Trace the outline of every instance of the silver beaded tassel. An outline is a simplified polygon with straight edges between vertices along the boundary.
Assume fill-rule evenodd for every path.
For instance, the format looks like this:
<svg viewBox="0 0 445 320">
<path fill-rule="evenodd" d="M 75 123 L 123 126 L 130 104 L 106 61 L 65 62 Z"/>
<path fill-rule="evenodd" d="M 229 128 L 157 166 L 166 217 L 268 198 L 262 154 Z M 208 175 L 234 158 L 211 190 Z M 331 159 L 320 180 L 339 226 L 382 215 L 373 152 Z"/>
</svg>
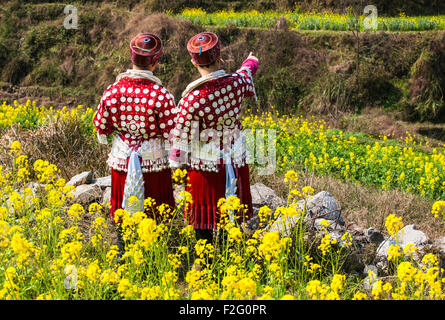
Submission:
<svg viewBox="0 0 445 320">
<path fill-rule="evenodd" d="M 141 154 L 135 151 L 131 151 L 130 157 L 128 165 L 128 169 L 125 183 L 123 199 L 122 205 L 123 209 L 127 210 L 131 215 L 136 212 L 144 212 L 144 196 L 145 192 L 144 187 L 144 180 L 140 160 Z M 129 199 L 134 196 L 138 199 L 138 200 L 130 202 Z"/>
</svg>

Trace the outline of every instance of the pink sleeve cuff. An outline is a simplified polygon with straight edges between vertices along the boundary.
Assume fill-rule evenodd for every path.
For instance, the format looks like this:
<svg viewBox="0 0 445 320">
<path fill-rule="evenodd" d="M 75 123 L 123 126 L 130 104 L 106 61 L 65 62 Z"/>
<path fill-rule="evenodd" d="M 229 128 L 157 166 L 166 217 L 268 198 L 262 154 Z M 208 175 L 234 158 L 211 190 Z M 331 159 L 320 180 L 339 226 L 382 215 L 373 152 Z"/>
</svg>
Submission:
<svg viewBox="0 0 445 320">
<path fill-rule="evenodd" d="M 258 62 L 257 60 L 252 58 L 248 58 L 242 63 L 241 67 L 248 67 L 251 71 L 252 76 L 256 73 L 258 66 Z"/>
</svg>

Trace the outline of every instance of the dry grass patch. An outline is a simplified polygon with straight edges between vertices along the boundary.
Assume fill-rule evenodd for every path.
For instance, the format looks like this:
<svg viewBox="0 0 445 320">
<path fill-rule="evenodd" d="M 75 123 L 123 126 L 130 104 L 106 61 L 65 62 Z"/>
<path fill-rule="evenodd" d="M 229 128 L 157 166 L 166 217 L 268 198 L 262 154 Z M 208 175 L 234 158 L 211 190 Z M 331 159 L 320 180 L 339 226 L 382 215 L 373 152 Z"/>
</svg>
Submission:
<svg viewBox="0 0 445 320">
<path fill-rule="evenodd" d="M 68 181 L 71 177 L 83 171 L 93 171 L 98 177 L 108 175 L 109 171 L 106 162 L 110 146 L 100 145 L 94 135 L 86 135 L 83 131 L 78 121 L 74 120 L 69 121 L 53 120 L 49 124 L 34 131 L 29 130 L 24 131 L 16 126 L 11 127 L 3 133 L 0 139 L 0 164 L 4 165 L 10 161 L 9 151 L 9 147 L 13 141 L 17 140 L 21 142 L 23 153 L 28 155 L 30 166 L 38 159 L 46 160 L 55 165 L 60 169 L 62 177 Z"/>
</svg>

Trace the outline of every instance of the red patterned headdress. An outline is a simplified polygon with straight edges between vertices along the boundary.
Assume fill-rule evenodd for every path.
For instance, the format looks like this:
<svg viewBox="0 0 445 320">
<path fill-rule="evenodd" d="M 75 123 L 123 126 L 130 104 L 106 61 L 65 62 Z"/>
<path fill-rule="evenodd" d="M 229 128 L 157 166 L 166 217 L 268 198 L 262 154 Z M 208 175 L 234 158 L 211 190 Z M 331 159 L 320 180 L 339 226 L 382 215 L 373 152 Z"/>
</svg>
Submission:
<svg viewBox="0 0 445 320">
<path fill-rule="evenodd" d="M 141 33 L 132 39 L 130 43 L 130 48 L 131 60 L 135 65 L 140 66 L 148 66 L 154 64 L 158 60 L 162 53 L 163 44 L 161 39 L 157 35 L 150 33 Z"/>
<path fill-rule="evenodd" d="M 189 41 L 187 45 L 187 49 L 193 61 L 197 64 L 201 66 L 207 65 L 212 63 L 217 60 L 220 55 L 220 43 L 218 37 L 214 33 L 208 32 L 202 32 L 192 37 Z"/>
</svg>

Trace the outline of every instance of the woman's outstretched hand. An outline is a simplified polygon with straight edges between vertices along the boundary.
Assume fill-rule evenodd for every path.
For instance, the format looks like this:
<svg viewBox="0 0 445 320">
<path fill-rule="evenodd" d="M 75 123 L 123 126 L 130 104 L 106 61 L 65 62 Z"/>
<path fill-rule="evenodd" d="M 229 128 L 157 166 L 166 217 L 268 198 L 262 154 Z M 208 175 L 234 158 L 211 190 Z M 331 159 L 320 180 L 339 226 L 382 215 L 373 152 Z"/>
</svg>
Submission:
<svg viewBox="0 0 445 320">
<path fill-rule="evenodd" d="M 250 52 L 248 57 L 246 58 L 249 59 L 256 59 L 254 60 L 258 61 L 258 58 L 252 54 L 254 53 L 252 52 Z"/>
</svg>

